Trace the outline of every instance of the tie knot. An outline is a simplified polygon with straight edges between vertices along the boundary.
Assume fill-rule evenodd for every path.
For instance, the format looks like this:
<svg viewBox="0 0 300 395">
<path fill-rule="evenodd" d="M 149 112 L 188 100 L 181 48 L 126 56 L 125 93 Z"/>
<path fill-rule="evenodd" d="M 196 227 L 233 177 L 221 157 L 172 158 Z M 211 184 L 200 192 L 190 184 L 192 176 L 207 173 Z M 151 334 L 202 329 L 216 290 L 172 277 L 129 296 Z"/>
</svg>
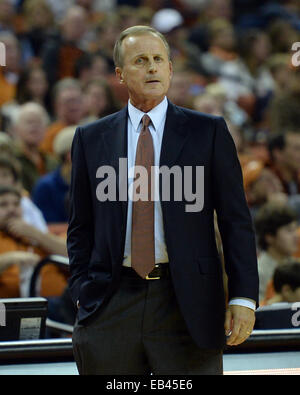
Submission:
<svg viewBox="0 0 300 395">
<path fill-rule="evenodd" d="M 146 114 L 145 114 L 142 119 L 142 123 L 143 127 L 148 127 L 151 122 L 151 118 Z"/>
</svg>

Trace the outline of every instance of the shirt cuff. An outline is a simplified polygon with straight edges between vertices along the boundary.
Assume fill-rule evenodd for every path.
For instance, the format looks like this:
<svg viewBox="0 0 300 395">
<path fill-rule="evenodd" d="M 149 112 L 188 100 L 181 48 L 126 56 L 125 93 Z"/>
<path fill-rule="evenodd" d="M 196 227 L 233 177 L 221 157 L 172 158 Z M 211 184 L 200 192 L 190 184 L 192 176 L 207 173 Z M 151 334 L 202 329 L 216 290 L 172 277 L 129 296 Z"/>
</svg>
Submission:
<svg viewBox="0 0 300 395">
<path fill-rule="evenodd" d="M 250 309 L 255 311 L 256 309 L 256 303 L 246 299 L 240 298 L 234 298 L 229 301 L 229 305 L 237 305 L 249 308 Z"/>
</svg>

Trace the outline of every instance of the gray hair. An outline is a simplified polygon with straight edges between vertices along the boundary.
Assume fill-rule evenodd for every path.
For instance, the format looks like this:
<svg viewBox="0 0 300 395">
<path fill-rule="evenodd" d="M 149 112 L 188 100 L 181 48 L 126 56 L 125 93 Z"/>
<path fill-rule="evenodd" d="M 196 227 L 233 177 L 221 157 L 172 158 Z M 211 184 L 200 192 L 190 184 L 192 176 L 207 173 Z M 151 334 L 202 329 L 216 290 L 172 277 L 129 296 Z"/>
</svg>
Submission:
<svg viewBox="0 0 300 395">
<path fill-rule="evenodd" d="M 116 42 L 114 48 L 113 58 L 116 67 L 123 67 L 123 62 L 122 43 L 125 38 L 129 36 L 135 36 L 148 34 L 152 34 L 156 36 L 162 40 L 166 48 L 168 55 L 169 60 L 171 60 L 171 54 L 169 45 L 164 35 L 155 29 L 149 26 L 145 26 L 139 25 L 137 26 L 129 27 L 122 32 Z"/>
<path fill-rule="evenodd" d="M 45 108 L 41 105 L 35 102 L 28 102 L 22 105 L 21 105 L 12 118 L 12 125 L 14 126 L 18 126 L 22 124 L 22 120 L 23 116 L 29 113 L 33 112 L 41 117 L 45 126 L 49 125 L 50 121 L 49 115 L 48 114 Z"/>
</svg>

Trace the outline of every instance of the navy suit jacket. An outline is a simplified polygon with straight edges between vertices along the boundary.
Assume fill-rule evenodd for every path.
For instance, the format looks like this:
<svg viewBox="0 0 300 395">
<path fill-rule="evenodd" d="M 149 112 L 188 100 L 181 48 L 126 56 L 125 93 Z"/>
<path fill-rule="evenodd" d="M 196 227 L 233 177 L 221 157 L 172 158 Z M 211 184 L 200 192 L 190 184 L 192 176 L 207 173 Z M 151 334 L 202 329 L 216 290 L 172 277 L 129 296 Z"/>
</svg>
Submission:
<svg viewBox="0 0 300 395">
<path fill-rule="evenodd" d="M 214 209 L 217 213 L 219 229 L 222 239 L 228 283 L 229 298 L 242 297 L 258 300 L 258 280 L 255 238 L 252 222 L 244 194 L 241 170 L 234 143 L 223 118 L 208 115 L 176 106 L 169 102 L 161 150 L 160 166 L 204 166 L 204 208 L 198 212 L 186 212 L 187 201 L 176 201 L 172 192 L 170 201 L 161 201 L 165 238 L 170 264 L 171 277 L 180 308 L 190 333 L 200 348 L 221 348 L 225 343 L 224 329 L 225 303 L 221 264 L 216 247 L 214 224 Z M 101 202 L 97 199 L 96 190 L 101 179 L 96 178 L 97 168 L 107 165 L 115 167 L 118 185 L 119 171 L 119 158 L 127 158 L 127 128 L 128 112 L 126 107 L 119 112 L 77 129 L 72 146 L 72 177 L 70 191 L 70 215 L 67 241 L 71 272 L 69 287 L 74 303 L 79 300 L 78 322 L 84 325 L 109 299 L 119 286 L 124 250 L 127 215 L 127 201 L 111 201 Z M 193 186 L 197 180 L 193 171 Z"/>
</svg>

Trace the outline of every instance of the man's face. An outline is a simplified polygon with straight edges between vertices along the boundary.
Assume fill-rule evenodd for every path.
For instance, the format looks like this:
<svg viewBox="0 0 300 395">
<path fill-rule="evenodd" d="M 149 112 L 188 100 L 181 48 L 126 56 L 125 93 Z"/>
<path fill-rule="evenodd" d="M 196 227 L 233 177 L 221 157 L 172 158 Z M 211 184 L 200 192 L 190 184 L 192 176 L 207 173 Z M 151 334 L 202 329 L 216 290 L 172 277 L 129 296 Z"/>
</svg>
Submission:
<svg viewBox="0 0 300 395">
<path fill-rule="evenodd" d="M 123 68 L 117 67 L 115 71 L 121 82 L 125 83 L 128 89 L 130 99 L 132 104 L 146 112 L 160 103 L 168 91 L 171 79 L 172 71 L 172 66 L 169 60 L 167 50 L 162 40 L 153 34 L 144 34 L 142 35 L 126 37 L 122 43 L 123 61 Z"/>
<path fill-rule="evenodd" d="M 266 168 L 262 170 L 261 174 L 256 181 L 255 180 L 249 188 L 247 193 L 250 197 L 253 204 L 258 204 L 267 201 L 270 197 L 284 193 L 283 189 L 282 184 L 278 177 L 272 172 Z"/>
<path fill-rule="evenodd" d="M 12 218 L 21 218 L 22 214 L 19 197 L 13 193 L 8 193 L 0 196 L 0 227 L 1 229 L 5 229 L 8 220 Z"/>
<path fill-rule="evenodd" d="M 278 229 L 275 236 L 269 237 L 269 245 L 276 249 L 280 254 L 287 256 L 291 256 L 297 251 L 298 247 L 298 239 L 299 241 L 297 230 L 297 222 L 291 222 L 291 223 L 283 226 Z"/>
<path fill-rule="evenodd" d="M 46 122 L 41 113 L 31 110 L 33 111 L 28 111 L 21 116 L 19 122 L 17 126 L 17 133 L 20 139 L 24 142 L 29 146 L 38 146 L 43 139 L 46 131 Z"/>
<path fill-rule="evenodd" d="M 72 11 L 74 12 L 71 11 L 64 21 L 63 30 L 64 35 L 67 40 L 73 42 L 77 42 L 81 40 L 87 29 L 87 23 L 86 14 L 77 10 Z"/>
<path fill-rule="evenodd" d="M 59 96 L 57 100 L 56 105 L 58 117 L 68 124 L 77 124 L 83 116 L 83 106 L 81 93 L 79 89 L 75 88 L 69 88 L 62 91 Z"/>
<path fill-rule="evenodd" d="M 108 104 L 108 99 L 107 101 L 106 93 L 104 87 L 94 84 L 96 85 L 91 85 L 85 95 L 85 99 L 84 102 L 89 113 L 90 114 L 98 116 L 99 115 L 104 112 Z"/>
</svg>

